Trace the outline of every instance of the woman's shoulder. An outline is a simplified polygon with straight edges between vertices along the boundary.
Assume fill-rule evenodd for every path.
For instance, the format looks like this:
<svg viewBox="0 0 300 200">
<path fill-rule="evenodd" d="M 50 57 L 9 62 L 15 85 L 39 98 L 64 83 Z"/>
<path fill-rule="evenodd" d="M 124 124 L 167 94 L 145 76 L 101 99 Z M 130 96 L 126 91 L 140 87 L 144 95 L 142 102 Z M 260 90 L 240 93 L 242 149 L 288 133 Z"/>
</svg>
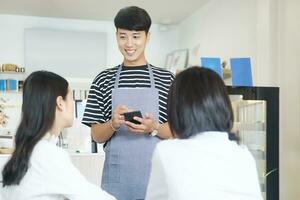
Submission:
<svg viewBox="0 0 300 200">
<path fill-rule="evenodd" d="M 248 158 L 251 157 L 251 153 L 246 146 L 242 144 L 238 144 L 236 141 L 232 141 L 228 139 L 228 135 L 224 132 L 213 132 L 209 133 L 204 133 L 198 134 L 194 137 L 186 139 L 172 139 L 164 140 L 158 143 L 156 148 L 159 153 L 168 154 L 171 152 L 175 152 L 179 154 L 191 153 L 198 152 L 199 155 L 201 152 L 222 154 L 226 155 L 246 157 Z"/>
<path fill-rule="evenodd" d="M 31 159 L 31 163 L 33 164 L 36 163 L 50 165 L 57 163 L 57 161 L 62 160 L 64 160 L 68 158 L 68 155 L 66 151 L 58 147 L 54 144 L 46 140 L 40 140 L 34 148 Z"/>
<path fill-rule="evenodd" d="M 39 141 L 36 145 L 34 149 L 34 151 L 37 151 L 43 153 L 51 151 L 56 152 L 64 152 L 64 150 L 59 147 L 55 144 L 55 142 L 42 139 L 42 140 Z"/>
<path fill-rule="evenodd" d="M 182 147 L 183 149 L 185 145 L 186 147 L 186 141 L 179 139 L 166 139 L 168 140 L 164 140 L 158 143 L 156 147 L 156 152 L 160 154 L 170 154 L 170 152 L 174 153 L 176 151 L 182 151 Z"/>
</svg>

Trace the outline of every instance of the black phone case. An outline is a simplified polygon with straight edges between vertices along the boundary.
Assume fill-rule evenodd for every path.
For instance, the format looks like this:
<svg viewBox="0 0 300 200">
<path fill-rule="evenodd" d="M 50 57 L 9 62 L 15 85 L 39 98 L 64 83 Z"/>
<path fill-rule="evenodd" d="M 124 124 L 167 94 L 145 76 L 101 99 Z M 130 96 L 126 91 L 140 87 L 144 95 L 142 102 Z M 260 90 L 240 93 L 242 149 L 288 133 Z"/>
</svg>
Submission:
<svg viewBox="0 0 300 200">
<path fill-rule="evenodd" d="M 133 112 L 128 112 L 123 114 L 125 119 L 125 121 L 127 121 L 131 122 L 135 124 L 141 124 L 141 123 L 133 119 L 133 117 L 136 117 L 134 116 L 142 118 L 142 115 L 140 111 L 131 111 Z"/>
</svg>

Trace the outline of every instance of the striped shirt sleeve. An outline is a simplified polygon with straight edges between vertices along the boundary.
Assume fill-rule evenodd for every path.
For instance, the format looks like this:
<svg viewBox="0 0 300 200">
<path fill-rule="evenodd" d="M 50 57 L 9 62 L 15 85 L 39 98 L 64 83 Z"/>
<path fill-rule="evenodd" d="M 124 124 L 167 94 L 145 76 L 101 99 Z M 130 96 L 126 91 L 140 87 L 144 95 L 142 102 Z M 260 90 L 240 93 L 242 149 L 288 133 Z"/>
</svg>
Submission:
<svg viewBox="0 0 300 200">
<path fill-rule="evenodd" d="M 92 124 L 99 123 L 104 123 L 108 120 L 105 119 L 104 108 L 103 95 L 100 89 L 100 85 L 97 84 L 97 79 L 95 79 L 91 85 L 87 101 L 82 122 L 84 124 L 91 127 Z"/>
</svg>

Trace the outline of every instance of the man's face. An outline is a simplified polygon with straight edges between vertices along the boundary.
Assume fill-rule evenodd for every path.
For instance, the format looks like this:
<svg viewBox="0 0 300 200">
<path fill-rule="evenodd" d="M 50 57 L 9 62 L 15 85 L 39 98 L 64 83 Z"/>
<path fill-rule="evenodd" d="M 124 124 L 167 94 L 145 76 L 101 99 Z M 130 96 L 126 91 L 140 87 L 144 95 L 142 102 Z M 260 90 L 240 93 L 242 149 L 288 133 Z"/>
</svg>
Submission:
<svg viewBox="0 0 300 200">
<path fill-rule="evenodd" d="M 144 52 L 147 41 L 148 43 L 149 37 L 149 32 L 147 35 L 145 31 L 132 31 L 118 28 L 117 31 L 117 38 L 118 46 L 120 51 L 124 57 L 124 64 L 127 65 L 141 65 L 145 64 L 145 59 Z"/>
</svg>

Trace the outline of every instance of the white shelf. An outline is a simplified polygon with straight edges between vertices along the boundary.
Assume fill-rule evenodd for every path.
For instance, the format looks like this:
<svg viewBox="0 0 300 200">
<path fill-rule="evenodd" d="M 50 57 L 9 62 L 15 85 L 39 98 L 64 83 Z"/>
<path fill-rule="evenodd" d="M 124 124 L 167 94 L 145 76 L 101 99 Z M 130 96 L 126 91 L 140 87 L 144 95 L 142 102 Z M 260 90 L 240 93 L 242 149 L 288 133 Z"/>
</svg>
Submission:
<svg viewBox="0 0 300 200">
<path fill-rule="evenodd" d="M 258 122 L 234 122 L 234 129 L 237 130 L 254 131 L 265 131 L 266 129 L 266 123 L 264 121 L 260 121 Z"/>
<path fill-rule="evenodd" d="M 69 153 L 69 155 L 73 157 L 80 156 L 101 156 L 102 157 L 106 155 L 99 153 L 85 153 L 81 152 L 83 153 Z"/>
<path fill-rule="evenodd" d="M 26 73 L 24 72 L 18 72 L 8 71 L 2 72 L 4 71 L 0 71 L 0 74 L 19 74 L 23 75 Z"/>
<path fill-rule="evenodd" d="M 18 91 L 6 90 L 2 91 L 4 90 L 1 90 L 0 93 L 22 93 L 22 91 Z"/>
</svg>

